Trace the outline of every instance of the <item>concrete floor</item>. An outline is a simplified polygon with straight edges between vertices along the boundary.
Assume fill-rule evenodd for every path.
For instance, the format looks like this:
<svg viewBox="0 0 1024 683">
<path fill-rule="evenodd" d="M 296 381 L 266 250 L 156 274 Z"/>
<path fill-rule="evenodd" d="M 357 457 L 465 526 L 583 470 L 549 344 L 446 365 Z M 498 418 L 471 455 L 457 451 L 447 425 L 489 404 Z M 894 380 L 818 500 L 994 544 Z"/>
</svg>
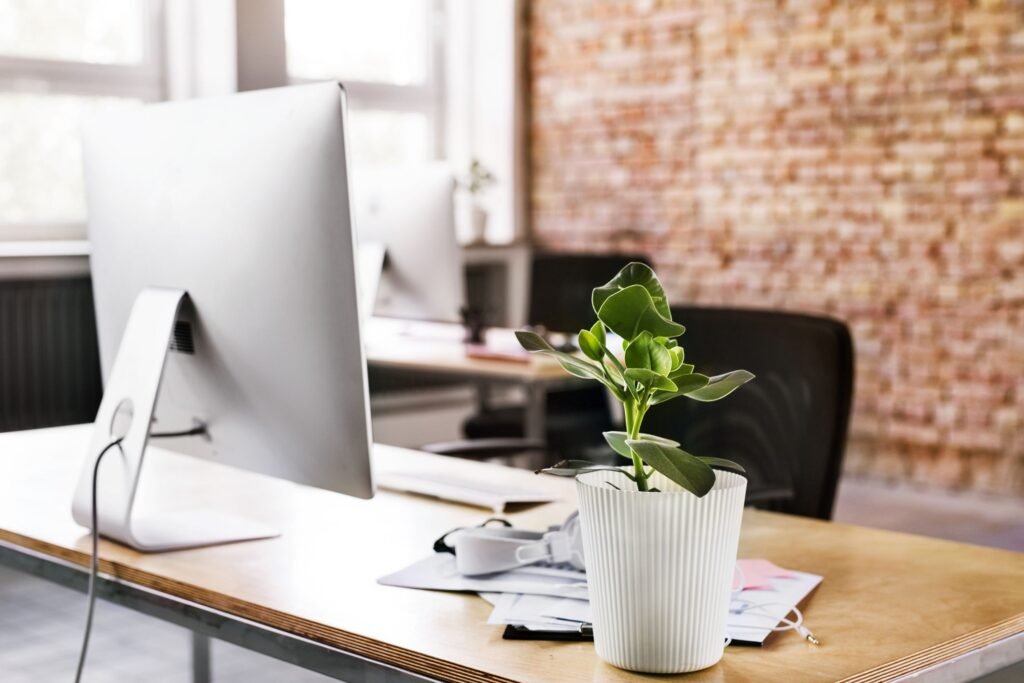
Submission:
<svg viewBox="0 0 1024 683">
<path fill-rule="evenodd" d="M 905 487 L 897 487 L 869 480 L 843 479 L 840 483 L 834 513 L 835 521 L 906 532 L 974 544 L 1024 551 L 1024 499 L 985 496 L 976 494 L 935 492 Z"/>
</svg>

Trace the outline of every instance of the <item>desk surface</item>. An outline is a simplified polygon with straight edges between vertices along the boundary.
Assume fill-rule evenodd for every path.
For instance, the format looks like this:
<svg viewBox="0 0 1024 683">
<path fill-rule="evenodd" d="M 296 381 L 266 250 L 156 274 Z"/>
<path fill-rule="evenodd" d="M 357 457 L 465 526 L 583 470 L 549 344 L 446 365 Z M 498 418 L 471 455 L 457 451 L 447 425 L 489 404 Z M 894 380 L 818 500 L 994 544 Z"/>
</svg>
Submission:
<svg viewBox="0 0 1024 683">
<path fill-rule="evenodd" d="M 101 572 L 426 675 L 453 681 L 638 681 L 644 678 L 599 662 L 590 644 L 502 641 L 501 628 L 484 625 L 491 606 L 475 596 L 380 586 L 374 580 L 426 555 L 435 536 L 455 526 L 478 523 L 486 513 L 462 506 L 384 491 L 368 502 L 154 450 L 147 461 L 139 503 L 145 508 L 174 504 L 238 510 L 284 530 L 278 539 L 146 556 L 110 542 L 101 543 Z M 689 677 L 698 681 L 787 680 L 883 680 L 922 669 L 1024 631 L 1024 554 L 750 510 L 745 513 L 740 556 L 767 558 L 783 566 L 823 574 L 826 579 L 807 604 L 806 621 L 824 643 L 817 649 L 791 634 L 782 634 L 763 649 L 729 647 L 720 665 Z M 0 540 L 83 565 L 88 561 L 88 536 L 71 519 L 69 508 L 88 426 L 0 435 Z M 536 529 L 561 520 L 575 506 L 574 488 L 569 481 L 378 445 L 376 467 L 458 472 L 458 476 L 519 479 L 562 492 L 566 501 L 508 515 L 517 525 Z M 161 481 L 161 487 L 146 487 L 146 482 Z"/>
<path fill-rule="evenodd" d="M 573 379 L 555 362 L 542 356 L 530 356 L 527 362 L 470 357 L 466 354 L 462 326 L 451 323 L 427 322 L 380 318 L 374 318 L 366 326 L 366 352 L 368 365 L 385 368 L 393 368 L 419 372 L 524 382 L 541 382 L 564 381 Z M 504 348 L 516 348 L 506 337 L 511 338 L 512 330 L 493 328 L 487 334 Z"/>
</svg>

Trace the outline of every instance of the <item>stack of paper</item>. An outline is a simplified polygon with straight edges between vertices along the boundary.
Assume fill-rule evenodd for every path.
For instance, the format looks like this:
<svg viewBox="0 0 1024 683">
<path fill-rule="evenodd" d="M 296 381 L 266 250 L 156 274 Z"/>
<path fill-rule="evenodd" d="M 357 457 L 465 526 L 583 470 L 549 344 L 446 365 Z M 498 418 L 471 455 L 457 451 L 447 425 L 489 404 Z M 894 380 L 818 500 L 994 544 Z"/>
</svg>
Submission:
<svg viewBox="0 0 1024 683">
<path fill-rule="evenodd" d="M 381 584 L 426 589 L 477 592 L 494 606 L 488 624 L 521 626 L 540 631 L 577 631 L 581 624 L 589 624 L 592 620 L 585 573 L 569 568 L 533 566 L 481 577 L 465 577 L 456 572 L 454 555 L 439 552 L 396 573 L 378 579 Z M 733 642 L 760 645 L 791 610 L 809 595 L 822 580 L 821 576 L 783 569 L 766 560 L 738 560 L 735 588 L 727 622 L 727 633 Z"/>
<path fill-rule="evenodd" d="M 727 631 L 730 638 L 736 643 L 761 645 L 788 614 L 793 619 L 790 612 L 812 592 L 822 580 L 822 576 L 783 569 L 764 559 L 737 560 L 738 576 L 743 578 L 742 589 L 734 593 L 727 622 Z"/>
</svg>

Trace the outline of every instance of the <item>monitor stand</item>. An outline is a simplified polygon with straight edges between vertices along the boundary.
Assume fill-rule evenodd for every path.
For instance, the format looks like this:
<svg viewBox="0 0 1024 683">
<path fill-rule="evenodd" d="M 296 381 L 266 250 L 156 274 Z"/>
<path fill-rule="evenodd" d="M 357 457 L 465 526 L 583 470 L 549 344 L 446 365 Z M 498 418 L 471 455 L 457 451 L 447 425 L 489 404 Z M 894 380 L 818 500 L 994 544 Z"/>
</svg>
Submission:
<svg viewBox="0 0 1024 683">
<path fill-rule="evenodd" d="M 280 533 L 265 525 L 216 511 L 191 510 L 148 516 L 136 516 L 132 514 L 154 411 L 175 322 L 187 293 L 183 290 L 147 287 L 135 300 L 109 377 L 93 428 L 89 447 L 74 495 L 72 509 L 74 521 L 91 529 L 92 478 L 96 459 L 109 443 L 121 436 L 120 447 L 109 449 L 99 468 L 97 515 L 100 534 L 142 551 L 155 552 L 273 537 Z"/>
</svg>

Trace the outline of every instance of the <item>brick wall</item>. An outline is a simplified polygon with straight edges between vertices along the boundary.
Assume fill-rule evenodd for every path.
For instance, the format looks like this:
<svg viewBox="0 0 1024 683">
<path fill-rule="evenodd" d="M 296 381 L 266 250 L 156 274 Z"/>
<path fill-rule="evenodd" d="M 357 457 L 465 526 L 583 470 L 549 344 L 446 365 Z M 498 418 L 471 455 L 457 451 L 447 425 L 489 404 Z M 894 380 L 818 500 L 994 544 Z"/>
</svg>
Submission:
<svg viewBox="0 0 1024 683">
<path fill-rule="evenodd" d="M 867 2 L 706 0 L 702 2 L 537 0 L 530 6 L 532 224 L 540 244 L 574 250 L 642 249 L 651 254 L 675 301 L 761 306 L 828 313 L 849 322 L 858 352 L 857 396 L 847 470 L 936 486 L 1019 493 L 1024 487 L 1024 2 L 901 0 Z"/>
</svg>

